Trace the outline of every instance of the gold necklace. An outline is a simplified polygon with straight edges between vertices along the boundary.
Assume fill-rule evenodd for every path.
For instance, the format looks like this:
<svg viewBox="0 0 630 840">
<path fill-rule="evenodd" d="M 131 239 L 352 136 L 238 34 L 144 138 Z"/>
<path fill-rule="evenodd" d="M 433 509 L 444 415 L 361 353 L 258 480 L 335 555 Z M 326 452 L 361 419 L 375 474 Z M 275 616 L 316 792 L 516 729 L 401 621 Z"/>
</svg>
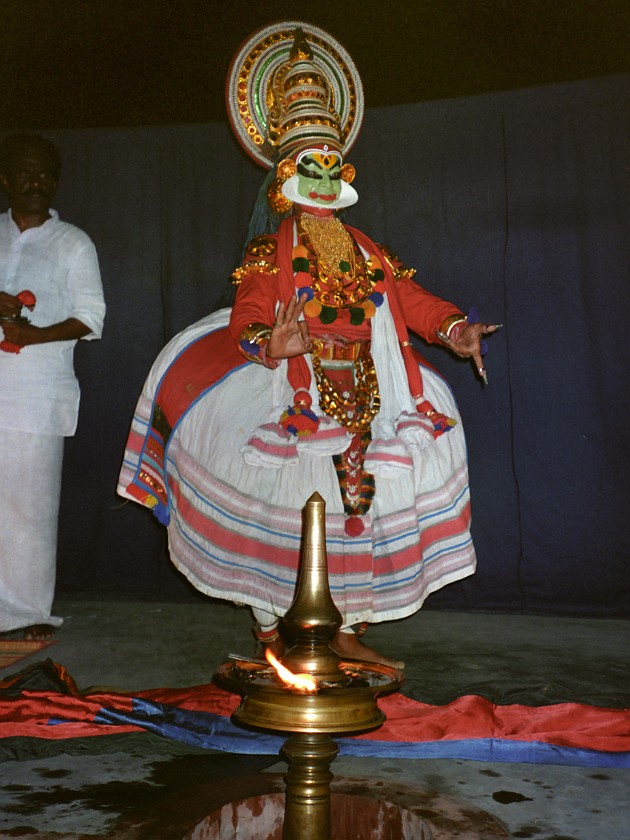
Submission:
<svg viewBox="0 0 630 840">
<path fill-rule="evenodd" d="M 302 228 L 308 237 L 318 262 L 327 274 L 343 274 L 353 276 L 355 267 L 354 246 L 351 236 L 336 216 L 321 217 L 302 214 L 300 221 Z M 340 266 L 345 263 L 344 269 Z"/>
<path fill-rule="evenodd" d="M 312 265 L 312 287 L 315 293 L 315 298 L 324 306 L 336 309 L 351 308 L 364 301 L 373 292 L 373 284 L 366 270 L 365 263 L 350 234 L 336 217 L 319 217 L 302 214 L 300 221 L 300 233 L 309 251 L 314 255 L 315 261 Z"/>
</svg>

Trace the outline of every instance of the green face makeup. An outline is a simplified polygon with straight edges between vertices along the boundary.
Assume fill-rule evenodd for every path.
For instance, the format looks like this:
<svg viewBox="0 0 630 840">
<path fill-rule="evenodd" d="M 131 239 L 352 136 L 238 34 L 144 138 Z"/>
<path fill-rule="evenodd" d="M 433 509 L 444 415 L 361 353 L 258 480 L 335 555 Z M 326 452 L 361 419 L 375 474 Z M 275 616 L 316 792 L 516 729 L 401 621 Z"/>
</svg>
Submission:
<svg viewBox="0 0 630 840">
<path fill-rule="evenodd" d="M 341 162 L 336 155 L 319 154 L 313 153 L 304 157 L 297 166 L 298 181 L 297 190 L 298 194 L 323 206 L 331 206 L 338 198 L 341 191 Z"/>
</svg>

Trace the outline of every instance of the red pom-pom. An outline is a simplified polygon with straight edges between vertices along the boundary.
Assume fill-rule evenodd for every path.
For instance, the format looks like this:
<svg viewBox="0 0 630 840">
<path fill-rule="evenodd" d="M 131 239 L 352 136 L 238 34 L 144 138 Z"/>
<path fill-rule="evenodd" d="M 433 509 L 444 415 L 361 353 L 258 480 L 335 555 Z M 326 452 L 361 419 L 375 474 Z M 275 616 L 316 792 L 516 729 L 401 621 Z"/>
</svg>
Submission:
<svg viewBox="0 0 630 840">
<path fill-rule="evenodd" d="M 0 343 L 0 350 L 10 353 L 18 353 L 21 351 L 22 347 L 6 340 L 2 340 Z"/>
<path fill-rule="evenodd" d="M 362 520 L 359 516 L 346 517 L 345 526 L 345 530 L 348 536 L 357 537 L 361 535 L 365 531 L 365 526 Z"/>
<path fill-rule="evenodd" d="M 316 415 L 306 407 L 302 408 L 296 406 L 292 407 L 290 405 L 280 418 L 280 424 L 288 433 L 298 437 L 306 437 L 318 431 L 319 421 Z"/>
</svg>

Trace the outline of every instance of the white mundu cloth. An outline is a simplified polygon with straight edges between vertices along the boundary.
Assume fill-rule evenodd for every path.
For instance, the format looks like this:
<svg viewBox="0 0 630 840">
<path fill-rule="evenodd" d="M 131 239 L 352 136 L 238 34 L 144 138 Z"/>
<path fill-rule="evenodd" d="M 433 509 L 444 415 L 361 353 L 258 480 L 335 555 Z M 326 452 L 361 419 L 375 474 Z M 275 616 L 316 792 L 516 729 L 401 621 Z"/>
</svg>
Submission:
<svg viewBox="0 0 630 840">
<path fill-rule="evenodd" d="M 0 351 L 0 519 L 3 523 L 0 541 L 0 632 L 41 624 L 59 625 L 63 620 L 50 615 L 55 585 L 57 527 L 64 437 L 74 435 L 77 423 L 80 394 L 73 363 L 74 340 L 26 346 L 18 353 Z M 34 309 L 21 311 L 35 326 L 46 326 L 75 317 L 91 329 L 86 339 L 99 338 L 102 331 L 105 309 L 96 249 L 87 234 L 74 226 L 60 221 L 57 212 L 50 210 L 51 217 L 43 225 L 20 232 L 9 213 L 0 215 L 0 290 L 15 295 L 27 289 L 37 297 Z"/>
<path fill-rule="evenodd" d="M 0 541 L 0 632 L 41 624 L 60 625 L 63 619 L 51 615 L 56 575 L 56 556 L 57 528 L 64 438 L 60 436 L 48 436 L 0 429 L 0 509 L 3 518 L 2 537 Z"/>
</svg>

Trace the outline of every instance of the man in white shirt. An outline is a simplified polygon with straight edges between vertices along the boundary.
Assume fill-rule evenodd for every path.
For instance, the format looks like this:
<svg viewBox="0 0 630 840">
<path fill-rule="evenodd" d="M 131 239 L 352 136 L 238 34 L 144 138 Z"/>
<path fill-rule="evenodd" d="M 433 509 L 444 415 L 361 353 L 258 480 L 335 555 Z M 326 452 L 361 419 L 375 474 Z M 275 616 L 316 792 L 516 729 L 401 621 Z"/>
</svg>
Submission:
<svg viewBox="0 0 630 840">
<path fill-rule="evenodd" d="M 55 583 L 58 514 L 64 437 L 73 435 L 77 424 L 80 392 L 73 365 L 73 352 L 77 339 L 99 339 L 106 314 L 96 250 L 90 238 L 78 228 L 62 221 L 51 207 L 61 170 L 60 154 L 54 144 L 39 135 L 20 134 L 7 136 L 0 144 L 0 183 L 8 197 L 10 208 L 0 219 L 0 441 L 0 632 L 31 638 L 48 638 L 63 619 L 51 615 Z"/>
</svg>

